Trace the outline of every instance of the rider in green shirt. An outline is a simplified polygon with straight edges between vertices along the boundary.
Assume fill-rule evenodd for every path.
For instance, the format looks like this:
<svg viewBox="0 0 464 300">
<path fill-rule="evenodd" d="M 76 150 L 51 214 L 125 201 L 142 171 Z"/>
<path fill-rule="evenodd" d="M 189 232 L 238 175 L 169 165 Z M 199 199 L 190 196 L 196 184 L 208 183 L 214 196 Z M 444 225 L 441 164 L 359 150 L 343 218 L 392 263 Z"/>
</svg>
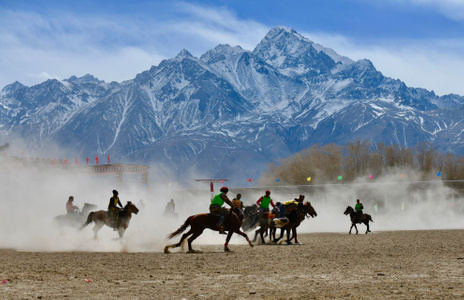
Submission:
<svg viewBox="0 0 464 300">
<path fill-rule="evenodd" d="M 232 203 L 227 196 L 228 188 L 226 187 L 222 187 L 219 194 L 215 195 L 213 199 L 211 201 L 209 209 L 211 214 L 219 216 L 219 219 L 217 223 L 218 228 L 220 233 L 224 233 L 224 228 L 223 223 L 225 219 L 228 215 L 229 213 L 229 209 L 221 206 L 225 203 L 232 207 Z"/>
<path fill-rule="evenodd" d="M 259 216 L 261 216 L 269 212 L 269 205 L 271 205 L 274 209 L 275 205 L 270 196 L 271 193 L 268 189 L 265 193 L 265 195 L 259 198 L 256 203 L 259 209 Z"/>
<path fill-rule="evenodd" d="M 361 201 L 358 198 L 356 201 L 355 210 L 357 215 L 358 221 L 361 221 L 361 218 L 363 214 L 363 204 L 359 202 Z"/>
</svg>

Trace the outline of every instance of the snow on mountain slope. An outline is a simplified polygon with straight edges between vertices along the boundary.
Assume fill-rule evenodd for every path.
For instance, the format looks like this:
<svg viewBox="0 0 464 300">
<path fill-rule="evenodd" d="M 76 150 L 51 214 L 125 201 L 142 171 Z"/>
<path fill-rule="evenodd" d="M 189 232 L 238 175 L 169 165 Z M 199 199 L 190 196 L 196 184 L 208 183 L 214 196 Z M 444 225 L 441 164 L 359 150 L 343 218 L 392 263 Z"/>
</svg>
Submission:
<svg viewBox="0 0 464 300">
<path fill-rule="evenodd" d="M 127 81 L 106 83 L 90 75 L 62 80 L 49 80 L 35 86 L 28 87 L 16 82 L 3 88 L 0 94 L 0 142 L 11 142 L 19 137 L 30 151 L 47 151 L 47 155 L 62 155 L 63 151 L 49 149 L 51 145 L 58 145 L 72 152 L 69 156 L 111 154 L 112 161 L 154 164 L 172 172 L 173 176 L 196 173 L 211 177 L 230 177 L 231 184 L 242 185 L 246 178 L 257 178 L 268 163 L 290 155 L 314 144 L 338 143 L 343 144 L 358 138 L 410 147 L 421 141 L 432 141 L 438 149 L 464 155 L 464 124 L 462 120 L 464 97 L 452 94 L 440 97 L 424 89 L 408 87 L 398 79 L 384 77 L 368 59 L 353 61 L 307 39 L 290 28 L 277 27 L 270 30 L 253 51 L 245 50 L 238 46 L 219 45 L 197 58 L 184 49 L 174 58 L 168 59 Z"/>
</svg>

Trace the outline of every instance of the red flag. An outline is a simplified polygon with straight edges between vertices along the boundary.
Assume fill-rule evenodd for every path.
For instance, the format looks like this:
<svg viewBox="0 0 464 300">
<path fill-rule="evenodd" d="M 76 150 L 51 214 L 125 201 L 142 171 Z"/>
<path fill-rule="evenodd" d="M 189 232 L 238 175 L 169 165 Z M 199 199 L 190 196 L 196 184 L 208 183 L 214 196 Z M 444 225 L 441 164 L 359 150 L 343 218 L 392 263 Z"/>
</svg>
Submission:
<svg viewBox="0 0 464 300">
<path fill-rule="evenodd" d="M 86 157 L 86 165 L 90 164 L 89 163 L 89 159 L 90 158 Z"/>
<path fill-rule="evenodd" d="M 249 182 L 253 182 L 252 181 L 251 177 L 250 179 L 248 179 Z"/>
<path fill-rule="evenodd" d="M 24 155 L 22 148 L 21 150 L 21 156 L 23 156 L 23 153 Z"/>
<path fill-rule="evenodd" d="M 55 158 L 53 158 L 52 161 L 52 166 L 56 165 L 55 164 Z"/>
<path fill-rule="evenodd" d="M 68 162 L 67 158 L 65 158 L 63 162 L 63 166 L 65 166 Z"/>
<path fill-rule="evenodd" d="M 75 158 L 75 164 L 78 165 L 78 161 L 76 157 Z"/>
<path fill-rule="evenodd" d="M 96 164 L 100 163 L 99 162 L 99 159 L 97 154 L 96 159 Z"/>
<path fill-rule="evenodd" d="M 110 157 L 109 153 L 107 159 L 109 165 L 110 162 Z"/>
</svg>

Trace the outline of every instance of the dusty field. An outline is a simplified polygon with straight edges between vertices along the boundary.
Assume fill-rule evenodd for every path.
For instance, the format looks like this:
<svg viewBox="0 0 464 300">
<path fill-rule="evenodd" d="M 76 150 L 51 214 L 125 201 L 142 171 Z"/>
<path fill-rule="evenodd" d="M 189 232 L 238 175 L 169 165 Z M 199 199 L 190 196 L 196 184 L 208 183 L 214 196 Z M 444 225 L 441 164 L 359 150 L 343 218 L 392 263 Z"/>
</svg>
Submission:
<svg viewBox="0 0 464 300">
<path fill-rule="evenodd" d="M 230 244 L 232 253 L 222 253 L 222 245 L 194 245 L 196 249 L 204 250 L 201 254 L 174 253 L 170 254 L 157 253 L 45 252 L 19 252 L 11 250 L 0 250 L 0 281 L 9 280 L 0 285 L 0 298 L 5 299 L 203 299 L 333 299 L 347 298 L 384 299 L 439 299 L 464 298 L 464 230 L 437 230 L 433 231 L 402 231 L 352 235 L 337 233 L 304 234 L 300 236 L 301 245 L 258 245 L 252 248 L 244 244 Z"/>
</svg>

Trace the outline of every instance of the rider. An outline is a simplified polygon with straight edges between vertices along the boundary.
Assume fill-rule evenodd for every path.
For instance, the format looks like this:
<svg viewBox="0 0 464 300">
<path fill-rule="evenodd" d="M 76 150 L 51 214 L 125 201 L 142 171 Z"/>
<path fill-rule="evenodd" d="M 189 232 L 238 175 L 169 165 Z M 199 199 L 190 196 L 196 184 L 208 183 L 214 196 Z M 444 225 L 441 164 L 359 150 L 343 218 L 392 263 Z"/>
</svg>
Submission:
<svg viewBox="0 0 464 300">
<path fill-rule="evenodd" d="M 276 202 L 275 207 L 271 210 L 271 214 L 275 215 L 273 216 L 276 217 L 280 215 L 280 212 L 281 202 Z"/>
<path fill-rule="evenodd" d="M 299 197 L 292 200 L 287 201 L 282 204 L 280 208 L 280 217 L 284 217 L 288 215 L 291 211 L 293 211 L 297 209 L 299 205 L 302 205 L 304 200 L 305 196 L 301 194 Z"/>
<path fill-rule="evenodd" d="M 114 230 L 116 230 L 118 222 L 119 213 L 122 209 L 123 207 L 119 199 L 118 195 L 118 191 L 114 190 L 113 191 L 113 197 L 111 197 L 109 202 L 108 209 L 108 215 L 110 218 L 110 223 L 111 221 L 114 227 Z M 119 204 L 120 208 L 117 207 Z"/>
<path fill-rule="evenodd" d="M 356 201 L 355 209 L 357 216 L 358 221 L 362 221 L 361 220 L 363 213 L 363 204 L 359 202 L 361 201 L 358 198 Z"/>
<path fill-rule="evenodd" d="M 77 213 L 78 211 L 78 207 L 73 204 L 74 198 L 73 196 L 70 196 L 66 204 L 66 210 L 68 215 L 73 213 Z"/>
<path fill-rule="evenodd" d="M 275 206 L 270 196 L 271 193 L 268 189 L 265 193 L 265 195 L 261 197 L 257 200 L 256 204 L 259 208 L 259 210 L 258 214 L 261 218 L 261 216 L 268 213 L 269 211 L 269 205 L 270 205 L 274 208 Z"/>
<path fill-rule="evenodd" d="M 228 188 L 226 187 L 222 187 L 219 194 L 215 195 L 211 201 L 209 208 L 211 214 L 219 216 L 219 221 L 218 219 L 217 225 L 219 229 L 219 231 L 222 235 L 224 232 L 224 228 L 223 223 L 225 219 L 228 215 L 230 211 L 226 208 L 221 206 L 226 202 L 230 207 L 234 206 L 227 196 Z"/>
<path fill-rule="evenodd" d="M 167 215 L 171 215 L 173 214 L 175 210 L 175 206 L 174 199 L 171 199 L 167 204 L 165 208 L 165 210 L 164 214 Z"/>
<path fill-rule="evenodd" d="M 234 199 L 233 197 L 232 204 L 232 209 L 238 211 L 240 215 L 239 214 L 239 219 L 243 219 L 244 217 L 243 207 L 243 203 L 241 200 L 242 195 L 239 192 L 239 195 L 238 193 Z"/>
</svg>

